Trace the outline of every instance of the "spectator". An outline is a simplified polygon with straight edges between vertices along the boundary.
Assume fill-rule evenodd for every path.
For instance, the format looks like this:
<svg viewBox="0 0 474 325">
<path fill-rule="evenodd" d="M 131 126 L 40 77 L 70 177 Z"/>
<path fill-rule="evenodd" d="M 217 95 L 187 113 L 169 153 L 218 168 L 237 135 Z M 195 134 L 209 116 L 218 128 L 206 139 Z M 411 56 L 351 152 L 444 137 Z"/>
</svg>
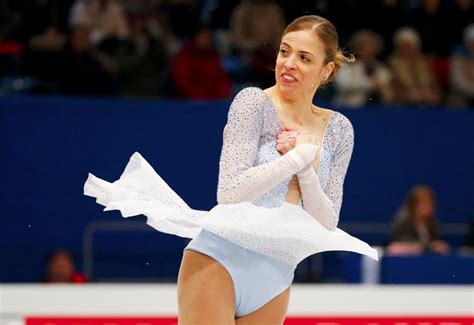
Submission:
<svg viewBox="0 0 474 325">
<path fill-rule="evenodd" d="M 437 218 L 436 217 L 436 200 L 434 190 L 427 186 L 422 185 L 413 187 L 410 191 L 407 198 L 399 209 L 393 220 L 391 232 L 391 242 L 387 248 L 388 254 L 419 254 L 426 251 L 441 254 L 445 254 L 449 252 L 449 247 L 447 243 L 440 239 L 440 232 Z"/>
<path fill-rule="evenodd" d="M 129 38 L 129 29 L 127 17 L 126 17 L 122 6 L 116 0 L 76 0 L 70 12 L 69 23 L 72 27 L 79 25 L 86 26 L 90 29 L 91 40 L 95 45 L 106 39 L 116 39 L 123 40 Z"/>
<path fill-rule="evenodd" d="M 133 43 L 133 50 L 132 54 L 121 60 L 121 66 L 120 81 L 121 89 L 125 95 L 132 96 L 144 96 L 155 97 L 162 95 L 165 82 L 165 77 L 168 76 L 169 56 L 160 31 L 156 26 L 153 19 L 145 19 L 138 17 L 131 20 L 131 39 Z"/>
<path fill-rule="evenodd" d="M 18 27 L 17 34 L 23 44 L 22 61 L 22 72 L 30 76 L 36 77 L 42 81 L 42 85 L 34 91 L 39 92 L 49 92 L 55 89 L 52 85 L 54 81 L 56 65 L 66 42 L 66 27 L 63 22 L 62 17 L 71 4 L 70 1 L 50 0 L 36 0 L 28 2 L 23 9 L 23 13 L 21 22 Z"/>
<path fill-rule="evenodd" d="M 451 91 L 448 103 L 452 106 L 463 107 L 474 107 L 474 24 L 471 24 L 465 28 L 463 40 L 464 40 L 464 46 L 461 50 L 454 54 L 452 58 L 450 79 L 451 83 Z"/>
<path fill-rule="evenodd" d="M 34 42 L 29 46 L 38 47 L 43 47 L 57 49 L 62 49 L 64 42 L 66 27 L 63 20 L 63 16 L 69 9 L 71 3 L 67 0 L 36 0 L 27 2 L 22 10 L 21 22 L 16 32 L 20 40 L 27 46 L 30 41 Z"/>
<path fill-rule="evenodd" d="M 350 40 L 349 45 L 357 59 L 354 64 L 345 64 L 335 80 L 336 94 L 335 100 L 337 104 L 355 107 L 378 102 L 387 103 L 392 99 L 391 78 L 391 72 L 385 64 L 377 60 L 378 55 L 382 49 L 382 40 L 379 35 L 372 31 L 368 30 L 360 30 L 353 35 Z"/>
<path fill-rule="evenodd" d="M 231 37 L 235 45 L 235 48 L 242 57 L 243 60 L 250 70 L 250 79 L 259 83 L 263 86 L 271 84 L 274 80 L 274 73 L 271 69 L 274 65 L 276 54 L 285 24 L 284 13 L 280 6 L 272 1 L 268 0 L 247 0 L 239 4 L 232 13 L 231 22 Z"/>
<path fill-rule="evenodd" d="M 90 33 L 89 27 L 77 25 L 72 29 L 69 42 L 66 47 L 58 74 L 58 89 L 61 93 L 77 95 L 102 95 L 114 93 L 115 84 L 115 80 L 110 72 L 104 66 L 92 50 L 91 46 Z"/>
<path fill-rule="evenodd" d="M 231 87 L 230 79 L 221 66 L 220 58 L 213 45 L 212 34 L 210 29 L 206 27 L 201 27 L 196 32 L 192 39 L 187 43 L 183 47 L 176 56 L 172 65 L 171 72 L 172 78 L 179 97 L 199 99 L 206 99 L 225 98 L 229 96 Z"/>
<path fill-rule="evenodd" d="M 52 251 L 48 256 L 46 268 L 44 278 L 44 282 L 49 283 L 83 283 L 87 282 L 86 277 L 82 274 L 76 271 L 71 253 L 69 251 L 61 249 Z"/>
<path fill-rule="evenodd" d="M 427 58 L 421 51 L 421 43 L 419 35 L 413 28 L 407 27 L 402 27 L 395 32 L 394 39 L 394 51 L 389 60 L 394 77 L 394 101 L 407 104 L 428 105 L 435 105 L 440 103 L 441 98 L 438 85 L 434 74 Z"/>
</svg>

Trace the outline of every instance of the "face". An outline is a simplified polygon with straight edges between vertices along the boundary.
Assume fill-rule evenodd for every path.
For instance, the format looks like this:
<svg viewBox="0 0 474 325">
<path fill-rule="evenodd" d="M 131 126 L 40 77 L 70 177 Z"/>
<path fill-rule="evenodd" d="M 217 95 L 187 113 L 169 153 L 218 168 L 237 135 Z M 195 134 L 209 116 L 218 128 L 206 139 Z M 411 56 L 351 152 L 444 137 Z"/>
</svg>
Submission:
<svg viewBox="0 0 474 325">
<path fill-rule="evenodd" d="M 419 53 L 419 48 L 418 43 L 406 40 L 400 43 L 398 47 L 398 52 L 399 50 L 400 55 L 408 59 L 410 59 L 416 57 Z"/>
<path fill-rule="evenodd" d="M 372 59 L 376 57 L 378 53 L 378 48 L 376 45 L 376 40 L 370 37 L 365 37 L 367 38 L 362 39 L 360 44 L 359 51 L 359 56 L 363 59 Z"/>
<path fill-rule="evenodd" d="M 420 189 L 416 194 L 416 198 L 415 215 L 420 219 L 425 221 L 429 219 L 433 216 L 434 212 L 434 204 L 433 199 L 429 191 L 424 190 Z"/>
<path fill-rule="evenodd" d="M 196 46 L 200 49 L 208 49 L 212 48 L 212 42 L 213 42 L 212 38 L 212 34 L 210 30 L 208 29 L 202 29 L 195 35 L 194 40 Z"/>
<path fill-rule="evenodd" d="M 309 96 L 313 97 L 324 76 L 329 76 L 334 67 L 333 61 L 325 65 L 325 48 L 322 42 L 318 38 L 313 31 L 306 30 L 287 33 L 282 39 L 276 63 L 275 75 L 277 87 L 282 95 L 288 98 L 301 98 L 301 96 Z"/>
<path fill-rule="evenodd" d="M 71 260 L 68 255 L 64 254 L 57 254 L 50 263 L 48 270 L 49 278 L 50 282 L 69 282 L 72 274 L 74 270 L 74 267 Z"/>
</svg>

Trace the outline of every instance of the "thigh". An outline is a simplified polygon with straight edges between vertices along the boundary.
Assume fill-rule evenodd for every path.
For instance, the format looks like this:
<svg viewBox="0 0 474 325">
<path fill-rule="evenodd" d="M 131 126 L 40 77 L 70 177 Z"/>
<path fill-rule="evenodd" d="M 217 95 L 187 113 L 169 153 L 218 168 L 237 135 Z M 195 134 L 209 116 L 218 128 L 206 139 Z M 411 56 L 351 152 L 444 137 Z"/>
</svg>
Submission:
<svg viewBox="0 0 474 325">
<path fill-rule="evenodd" d="M 284 291 L 269 302 L 257 310 L 250 314 L 236 319 L 235 325 L 242 325 L 273 324 L 271 325 L 283 324 L 287 311 L 289 302 L 291 286 Z"/>
<path fill-rule="evenodd" d="M 234 291 L 232 279 L 226 269 L 214 259 L 204 254 L 191 250 L 186 250 L 184 253 L 178 276 L 178 316 L 180 325 L 209 324 L 234 324 L 235 307 L 234 306 Z"/>
</svg>

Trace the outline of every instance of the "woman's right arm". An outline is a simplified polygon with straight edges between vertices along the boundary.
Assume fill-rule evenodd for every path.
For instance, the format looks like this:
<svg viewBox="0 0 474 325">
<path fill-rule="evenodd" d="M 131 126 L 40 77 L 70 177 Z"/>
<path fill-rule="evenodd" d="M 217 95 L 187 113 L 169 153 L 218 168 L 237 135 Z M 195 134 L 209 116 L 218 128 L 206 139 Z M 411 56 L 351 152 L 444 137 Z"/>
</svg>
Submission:
<svg viewBox="0 0 474 325">
<path fill-rule="evenodd" d="M 223 146 L 220 159 L 219 180 L 217 194 L 217 200 L 219 204 L 230 204 L 254 200 L 276 186 L 287 177 L 296 173 L 314 160 L 317 152 L 317 146 L 310 144 L 300 144 L 286 154 L 268 163 L 253 167 L 258 151 L 259 141 L 263 126 L 264 118 L 263 111 L 266 99 L 264 94 L 259 88 L 244 88 L 237 94 L 230 107 L 228 115 L 228 121 L 224 133 Z"/>
</svg>

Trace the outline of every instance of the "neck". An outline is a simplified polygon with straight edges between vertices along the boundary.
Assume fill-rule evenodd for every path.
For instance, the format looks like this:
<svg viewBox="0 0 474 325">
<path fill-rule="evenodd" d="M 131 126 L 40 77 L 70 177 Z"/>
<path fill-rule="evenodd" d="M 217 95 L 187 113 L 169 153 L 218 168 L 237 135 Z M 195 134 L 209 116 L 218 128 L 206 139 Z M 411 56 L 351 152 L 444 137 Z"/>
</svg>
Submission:
<svg viewBox="0 0 474 325">
<path fill-rule="evenodd" d="M 278 85 L 272 86 L 272 92 L 274 99 L 281 110 L 289 117 L 296 121 L 299 120 L 303 120 L 313 114 L 313 106 L 312 101 L 314 96 L 309 95 L 297 96 L 294 98 L 289 98 L 284 96 L 280 91 Z"/>
</svg>

